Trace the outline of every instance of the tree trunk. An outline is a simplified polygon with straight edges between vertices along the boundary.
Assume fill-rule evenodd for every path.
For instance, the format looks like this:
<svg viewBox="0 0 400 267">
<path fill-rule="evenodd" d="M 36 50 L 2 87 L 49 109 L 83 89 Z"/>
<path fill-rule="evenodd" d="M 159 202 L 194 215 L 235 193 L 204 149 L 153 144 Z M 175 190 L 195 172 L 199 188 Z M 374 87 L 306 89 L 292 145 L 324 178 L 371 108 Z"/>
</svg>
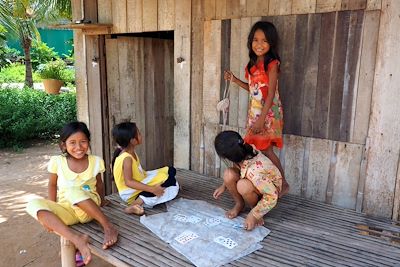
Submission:
<svg viewBox="0 0 400 267">
<path fill-rule="evenodd" d="M 25 85 L 29 87 L 33 88 L 33 81 L 32 70 L 31 55 L 30 53 L 32 40 L 28 37 L 22 40 L 22 46 L 24 50 L 25 64 Z"/>
</svg>

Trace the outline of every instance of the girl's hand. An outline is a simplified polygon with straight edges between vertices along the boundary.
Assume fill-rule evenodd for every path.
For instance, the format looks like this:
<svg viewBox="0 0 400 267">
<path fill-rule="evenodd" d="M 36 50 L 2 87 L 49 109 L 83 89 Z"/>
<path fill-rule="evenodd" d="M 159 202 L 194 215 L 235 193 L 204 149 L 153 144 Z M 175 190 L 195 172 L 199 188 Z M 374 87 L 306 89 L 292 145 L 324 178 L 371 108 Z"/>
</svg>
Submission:
<svg viewBox="0 0 400 267">
<path fill-rule="evenodd" d="M 158 197 L 163 195 L 165 190 L 165 188 L 164 188 L 159 185 L 156 185 L 152 187 L 152 192 L 150 193 L 152 193 Z"/>
<path fill-rule="evenodd" d="M 264 120 L 263 120 L 260 118 L 258 118 L 256 122 L 252 125 L 251 129 L 254 134 L 257 134 L 261 132 L 263 128 L 264 124 Z"/>
<path fill-rule="evenodd" d="M 244 229 L 249 231 L 253 230 L 256 226 L 260 226 L 264 224 L 264 220 L 261 218 L 262 219 L 258 219 L 250 212 L 247 216 L 245 221 L 244 224 Z"/>
<path fill-rule="evenodd" d="M 224 192 L 226 188 L 224 184 L 222 185 L 215 190 L 213 194 L 214 199 L 218 199 Z"/>
<path fill-rule="evenodd" d="M 225 80 L 229 80 L 233 82 L 237 79 L 236 78 L 230 70 L 226 71 L 224 71 L 224 78 Z"/>
</svg>

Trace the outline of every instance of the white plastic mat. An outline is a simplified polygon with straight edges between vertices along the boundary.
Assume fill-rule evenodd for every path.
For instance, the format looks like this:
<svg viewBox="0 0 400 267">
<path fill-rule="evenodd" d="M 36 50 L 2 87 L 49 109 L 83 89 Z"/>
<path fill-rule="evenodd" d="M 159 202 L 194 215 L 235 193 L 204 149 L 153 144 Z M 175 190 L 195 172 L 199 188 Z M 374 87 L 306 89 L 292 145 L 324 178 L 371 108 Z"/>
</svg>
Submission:
<svg viewBox="0 0 400 267">
<path fill-rule="evenodd" d="M 189 200 L 181 198 L 167 203 L 167 212 L 141 217 L 139 221 L 164 241 L 168 243 L 177 251 L 182 254 L 195 265 L 201 267 L 211 267 L 223 265 L 247 255 L 263 247 L 258 242 L 262 241 L 271 231 L 264 227 L 257 227 L 252 231 L 248 231 L 241 229 L 244 219 L 240 217 L 230 220 L 224 216 L 225 210 L 200 200 Z"/>
</svg>

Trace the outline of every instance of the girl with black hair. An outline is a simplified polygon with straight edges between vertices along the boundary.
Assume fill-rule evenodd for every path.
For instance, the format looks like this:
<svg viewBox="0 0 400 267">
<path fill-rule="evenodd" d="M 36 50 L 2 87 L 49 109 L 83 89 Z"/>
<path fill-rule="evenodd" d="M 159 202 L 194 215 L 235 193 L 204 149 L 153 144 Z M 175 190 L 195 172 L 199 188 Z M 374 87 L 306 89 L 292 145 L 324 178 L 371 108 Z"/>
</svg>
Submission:
<svg viewBox="0 0 400 267">
<path fill-rule="evenodd" d="M 249 92 L 250 99 L 249 104 L 247 124 L 247 132 L 244 138 L 245 142 L 253 145 L 270 159 L 279 169 L 282 174 L 284 174 L 281 162 L 273 150 L 273 145 L 279 148 L 283 147 L 282 131 L 283 127 L 283 111 L 278 90 L 278 79 L 280 60 L 277 50 L 278 36 L 275 26 L 271 23 L 266 21 L 260 21 L 254 24 L 248 36 L 247 46 L 249 50 L 249 61 L 245 69 L 245 77 L 249 82 L 245 82 L 239 79 L 230 71 L 224 71 L 224 79 L 233 82 Z M 283 176 L 283 188 L 281 194 L 286 194 L 290 187 Z"/>
<path fill-rule="evenodd" d="M 89 237 L 87 235 L 79 234 L 73 231 L 67 226 L 79 223 L 85 223 L 94 219 L 100 223 L 103 228 L 104 234 L 103 249 L 106 249 L 117 242 L 118 232 L 101 211 L 100 206 L 104 206 L 106 202 L 104 198 L 104 188 L 101 173 L 105 171 L 104 162 L 100 157 L 89 154 L 90 144 L 90 133 L 85 123 L 76 121 L 65 125 L 61 131 L 59 145 L 63 155 L 51 157 L 48 166 L 48 170 L 50 174 L 48 186 L 48 199 L 35 199 L 29 202 L 27 206 L 27 212 L 36 219 L 49 231 L 57 233 L 73 243 L 80 252 L 80 255 L 83 259 L 84 264 L 88 264 L 91 260 L 91 253 L 88 242 Z"/>
<path fill-rule="evenodd" d="M 213 192 L 213 198 L 218 199 L 227 188 L 235 202 L 234 207 L 225 214 L 230 219 L 237 217 L 243 209 L 246 202 L 252 208 L 246 218 L 244 225 L 244 229 L 251 230 L 256 226 L 264 225 L 263 216 L 271 210 L 277 203 L 279 193 L 282 189 L 282 176 L 279 170 L 268 157 L 253 148 L 253 146 L 246 143 L 238 133 L 234 131 L 223 131 L 216 136 L 214 144 L 217 153 L 222 159 L 226 159 L 233 162 L 235 167 L 227 168 L 223 175 L 223 184 Z"/>
<path fill-rule="evenodd" d="M 135 123 L 131 122 L 125 122 L 117 125 L 112 129 L 112 134 L 119 147 L 115 150 L 112 162 L 114 179 L 120 196 L 129 205 L 125 210 L 126 213 L 140 215 L 144 214 L 143 206 L 151 208 L 155 205 L 169 201 L 177 196 L 179 189 L 179 185 L 175 178 L 176 172 L 175 167 L 165 167 L 150 171 L 145 171 L 142 167 L 138 156 L 135 151 L 135 148 L 142 143 L 142 137 L 140 132 Z"/>
</svg>

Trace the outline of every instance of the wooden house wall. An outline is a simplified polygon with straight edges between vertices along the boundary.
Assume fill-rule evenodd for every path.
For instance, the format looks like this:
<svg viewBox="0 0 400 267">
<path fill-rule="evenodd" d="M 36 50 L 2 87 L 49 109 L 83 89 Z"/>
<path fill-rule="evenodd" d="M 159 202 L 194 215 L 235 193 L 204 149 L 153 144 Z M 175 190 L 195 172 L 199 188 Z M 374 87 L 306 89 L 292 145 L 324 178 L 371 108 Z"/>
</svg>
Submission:
<svg viewBox="0 0 400 267">
<path fill-rule="evenodd" d="M 226 166 L 216 157 L 212 147 L 213 138 L 222 128 L 220 115 L 215 108 L 217 102 L 221 99 L 224 86 L 220 72 L 228 67 L 243 79 L 245 66 L 249 57 L 245 42 L 251 25 L 261 19 L 274 21 L 281 36 L 282 73 L 280 77 L 280 88 L 285 109 L 285 148 L 277 150 L 294 194 L 385 217 L 398 216 L 400 189 L 397 171 L 399 149 L 395 149 L 390 158 L 390 171 L 385 172 L 384 183 L 379 184 L 378 154 L 384 151 L 374 146 L 389 145 L 387 140 L 371 141 L 372 136 L 377 137 L 381 124 L 376 122 L 383 118 L 381 110 L 386 102 L 381 99 L 375 74 L 388 71 L 383 59 L 389 59 L 384 51 L 388 44 L 382 37 L 383 31 L 388 39 L 393 39 L 393 29 L 385 31 L 381 24 L 389 15 L 381 10 L 395 10 L 396 3 L 392 0 L 191 0 L 130 0 L 122 1 L 98 0 L 98 22 L 113 24 L 112 34 L 174 30 L 174 60 L 182 59 L 182 63 L 174 62 L 174 164 L 178 167 L 187 168 L 212 175 L 219 176 Z M 231 105 L 227 129 L 235 129 L 244 134 L 248 94 L 231 84 Z M 389 193 L 384 199 L 384 204 L 374 204 L 383 192 Z M 375 121 L 371 121 L 370 113 L 376 115 Z M 378 94 L 378 100 L 374 100 L 373 94 Z M 386 127 L 390 133 L 392 128 Z"/>
</svg>

